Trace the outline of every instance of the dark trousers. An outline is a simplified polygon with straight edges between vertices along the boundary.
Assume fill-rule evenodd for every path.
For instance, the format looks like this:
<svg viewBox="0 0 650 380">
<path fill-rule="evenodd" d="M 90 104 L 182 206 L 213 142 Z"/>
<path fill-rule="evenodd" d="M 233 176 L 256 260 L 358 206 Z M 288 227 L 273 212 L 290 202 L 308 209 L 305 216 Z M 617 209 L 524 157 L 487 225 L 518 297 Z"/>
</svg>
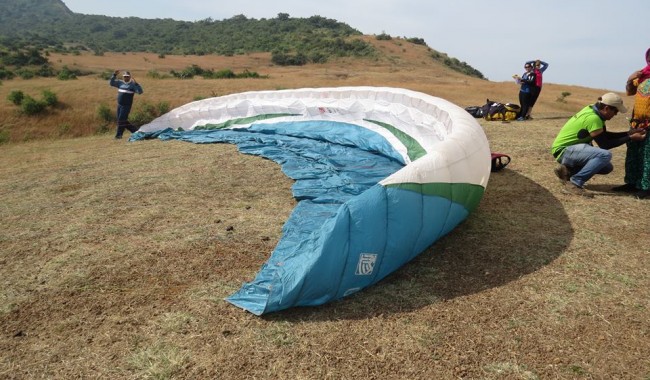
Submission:
<svg viewBox="0 0 650 380">
<path fill-rule="evenodd" d="M 521 117 L 525 118 L 532 104 L 532 95 L 533 94 L 520 91 L 519 94 L 519 100 L 521 107 L 520 113 L 520 117 Z"/>
<path fill-rule="evenodd" d="M 531 92 L 532 96 L 530 108 L 534 107 L 539 96 L 541 92 L 541 87 L 534 86 L 531 88 Z"/>
<path fill-rule="evenodd" d="M 131 109 L 131 105 L 124 105 L 118 104 L 117 109 L 117 129 L 116 133 L 115 138 L 122 138 L 125 129 L 129 130 L 132 133 L 137 132 L 138 128 L 134 126 L 128 121 L 128 117 Z"/>
</svg>

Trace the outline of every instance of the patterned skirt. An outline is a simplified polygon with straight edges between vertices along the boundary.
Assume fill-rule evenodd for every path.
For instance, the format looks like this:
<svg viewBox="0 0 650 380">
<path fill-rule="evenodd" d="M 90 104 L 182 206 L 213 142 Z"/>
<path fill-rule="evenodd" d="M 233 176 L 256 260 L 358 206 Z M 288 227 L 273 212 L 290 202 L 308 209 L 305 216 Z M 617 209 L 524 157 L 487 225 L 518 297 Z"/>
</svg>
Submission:
<svg viewBox="0 0 650 380">
<path fill-rule="evenodd" d="M 625 183 L 634 184 L 638 190 L 650 190 L 650 136 L 648 136 L 642 141 L 632 141 L 627 143 L 627 151 L 625 165 Z M 646 128 L 650 133 L 650 79 L 647 79 L 638 86 L 634 104 L 633 118 L 630 122 L 631 128 Z"/>
<path fill-rule="evenodd" d="M 630 141 L 627 145 L 627 151 L 625 163 L 625 183 L 632 184 L 638 189 L 643 190 L 650 190 L 650 138 L 647 138 L 642 141 Z"/>
</svg>

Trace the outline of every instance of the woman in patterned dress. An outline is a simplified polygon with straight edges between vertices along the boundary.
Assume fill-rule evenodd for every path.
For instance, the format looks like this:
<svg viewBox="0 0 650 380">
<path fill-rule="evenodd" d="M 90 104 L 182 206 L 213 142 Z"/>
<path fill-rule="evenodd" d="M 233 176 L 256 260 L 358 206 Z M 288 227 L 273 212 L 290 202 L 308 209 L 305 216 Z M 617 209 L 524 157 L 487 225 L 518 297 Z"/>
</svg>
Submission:
<svg viewBox="0 0 650 380">
<path fill-rule="evenodd" d="M 614 188 L 613 191 L 621 191 L 634 193 L 637 199 L 650 199 L 650 137 L 640 141 L 630 141 L 627 146 L 627 150 L 625 164 L 625 184 Z M 647 49 L 645 56 L 647 65 L 642 69 L 635 72 L 629 76 L 626 86 L 626 91 L 628 95 L 634 95 L 634 103 L 630 125 L 631 128 L 642 128 L 647 130 L 650 126 L 650 49 Z"/>
</svg>

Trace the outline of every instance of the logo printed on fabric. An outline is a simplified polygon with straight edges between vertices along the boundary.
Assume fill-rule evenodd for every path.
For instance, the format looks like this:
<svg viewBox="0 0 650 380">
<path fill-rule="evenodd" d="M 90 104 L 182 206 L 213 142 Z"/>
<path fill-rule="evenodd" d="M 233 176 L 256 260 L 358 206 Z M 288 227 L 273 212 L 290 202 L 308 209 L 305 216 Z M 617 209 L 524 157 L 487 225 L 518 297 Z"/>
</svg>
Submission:
<svg viewBox="0 0 650 380">
<path fill-rule="evenodd" d="M 377 254 L 364 253 L 360 255 L 358 263 L 356 268 L 355 275 L 369 275 L 373 273 L 374 268 L 377 258 Z"/>
</svg>

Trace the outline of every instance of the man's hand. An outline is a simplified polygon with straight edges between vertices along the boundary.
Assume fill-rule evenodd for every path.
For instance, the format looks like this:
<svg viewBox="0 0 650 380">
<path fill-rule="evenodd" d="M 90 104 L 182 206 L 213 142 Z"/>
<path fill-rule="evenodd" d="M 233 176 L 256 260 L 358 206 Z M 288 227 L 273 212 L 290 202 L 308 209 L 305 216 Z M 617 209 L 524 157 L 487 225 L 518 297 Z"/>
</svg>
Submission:
<svg viewBox="0 0 650 380">
<path fill-rule="evenodd" d="M 115 70 L 113 74 L 113 75 L 117 76 L 119 74 L 119 70 Z"/>
<path fill-rule="evenodd" d="M 647 135 L 647 130 L 645 129 L 631 129 L 628 133 L 630 137 L 631 140 L 636 141 L 641 141 L 645 139 Z"/>
</svg>

